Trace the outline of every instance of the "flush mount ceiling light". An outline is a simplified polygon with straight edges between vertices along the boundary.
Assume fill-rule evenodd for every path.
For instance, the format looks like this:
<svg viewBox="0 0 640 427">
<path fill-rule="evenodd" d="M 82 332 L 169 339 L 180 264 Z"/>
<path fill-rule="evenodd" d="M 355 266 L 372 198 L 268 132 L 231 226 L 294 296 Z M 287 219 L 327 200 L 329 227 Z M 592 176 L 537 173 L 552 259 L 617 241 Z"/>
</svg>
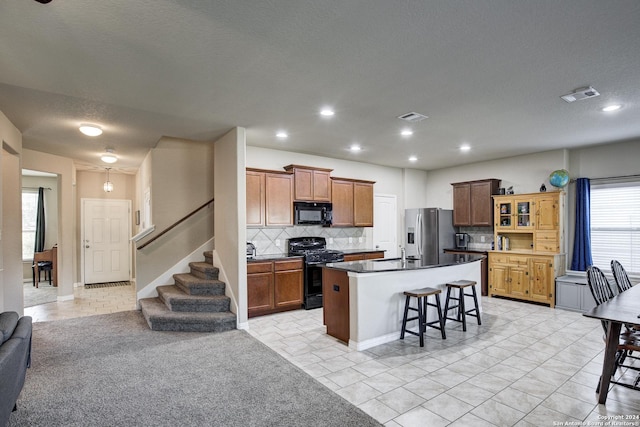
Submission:
<svg viewBox="0 0 640 427">
<path fill-rule="evenodd" d="M 111 164 L 117 162 L 118 158 L 114 153 L 113 155 L 113 149 L 107 148 L 104 154 L 100 157 L 103 162 Z"/>
<path fill-rule="evenodd" d="M 103 133 L 102 128 L 96 125 L 86 124 L 82 124 L 79 128 L 80 132 L 88 136 L 92 136 L 93 137 L 101 135 Z"/>
<path fill-rule="evenodd" d="M 103 185 L 103 188 L 104 192 L 112 192 L 114 188 L 113 184 L 110 180 L 109 176 L 109 172 L 111 168 L 105 168 L 106 170 L 106 180 Z"/>
<path fill-rule="evenodd" d="M 613 104 L 602 108 L 601 111 L 606 112 L 613 112 L 618 110 L 622 108 L 622 105 L 618 104 Z"/>
<path fill-rule="evenodd" d="M 276 137 L 280 139 L 284 139 L 288 138 L 288 133 L 285 131 L 279 131 L 276 133 Z"/>
<path fill-rule="evenodd" d="M 577 89 L 572 93 L 561 96 L 562 99 L 568 103 L 571 103 L 577 101 L 591 98 L 599 96 L 601 94 L 597 90 L 590 86 Z"/>
<path fill-rule="evenodd" d="M 413 155 L 411 156 L 407 159 L 411 162 L 416 162 L 418 160 L 416 156 Z"/>
<path fill-rule="evenodd" d="M 413 131 L 410 129 L 404 129 L 401 131 L 401 135 L 405 137 L 407 137 L 413 135 Z"/>
<path fill-rule="evenodd" d="M 460 146 L 459 149 L 461 152 L 466 152 L 470 151 L 471 148 L 470 145 L 466 144 L 464 144 Z"/>
<path fill-rule="evenodd" d="M 362 149 L 359 144 L 354 144 L 350 146 L 349 150 L 353 152 L 358 152 L 362 150 Z"/>
<path fill-rule="evenodd" d="M 334 110 L 328 107 L 324 107 L 326 108 L 321 109 L 320 114 L 325 117 L 331 117 L 335 115 L 335 114 Z"/>
</svg>

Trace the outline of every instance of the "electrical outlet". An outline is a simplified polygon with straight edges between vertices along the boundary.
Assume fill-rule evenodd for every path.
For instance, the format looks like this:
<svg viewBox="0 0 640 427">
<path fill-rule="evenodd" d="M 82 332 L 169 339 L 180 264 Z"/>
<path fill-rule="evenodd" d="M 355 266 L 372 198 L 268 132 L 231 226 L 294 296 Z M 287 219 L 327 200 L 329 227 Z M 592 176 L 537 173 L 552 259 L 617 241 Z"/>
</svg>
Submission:
<svg viewBox="0 0 640 427">
<path fill-rule="evenodd" d="M 481 236 L 480 239 L 480 240 L 483 244 L 485 241 L 485 236 Z"/>
<path fill-rule="evenodd" d="M 328 242 L 329 244 L 333 244 L 333 238 L 331 237 L 327 240 L 330 240 Z"/>
<path fill-rule="evenodd" d="M 280 245 L 280 239 L 276 239 L 275 244 L 278 248 Z"/>
<path fill-rule="evenodd" d="M 359 243 L 363 243 L 363 237 L 359 237 L 358 240 Z"/>
<path fill-rule="evenodd" d="M 350 237 L 348 239 L 349 244 L 353 243 L 353 239 L 354 238 Z"/>
</svg>

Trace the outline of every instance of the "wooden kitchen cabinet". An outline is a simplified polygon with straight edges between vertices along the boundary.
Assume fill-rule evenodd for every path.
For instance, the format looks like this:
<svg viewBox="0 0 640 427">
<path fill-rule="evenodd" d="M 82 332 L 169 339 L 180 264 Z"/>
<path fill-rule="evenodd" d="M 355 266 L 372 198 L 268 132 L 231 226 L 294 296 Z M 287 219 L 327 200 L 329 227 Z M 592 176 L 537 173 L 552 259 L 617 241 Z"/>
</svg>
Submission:
<svg viewBox="0 0 640 427">
<path fill-rule="evenodd" d="M 345 271 L 334 270 L 329 268 L 323 268 L 322 278 L 323 286 L 323 312 L 324 323 L 326 326 L 327 334 L 347 343 L 349 342 L 350 332 L 349 287 L 349 278 Z"/>
<path fill-rule="evenodd" d="M 247 226 L 261 226 L 265 225 L 265 175 L 263 172 L 251 171 L 246 171 L 246 220 Z"/>
<path fill-rule="evenodd" d="M 354 182 L 353 189 L 354 206 L 353 210 L 354 222 L 354 226 L 359 227 L 373 227 L 373 183 Z"/>
<path fill-rule="evenodd" d="M 247 285 L 248 317 L 252 317 L 301 308 L 303 297 L 303 260 L 299 258 L 270 261 L 248 262 L 247 267 Z"/>
<path fill-rule="evenodd" d="M 285 170 L 293 173 L 294 179 L 294 200 L 303 201 L 331 202 L 331 192 L 330 173 L 333 169 L 327 169 L 296 165 L 289 165 L 284 167 Z"/>
<path fill-rule="evenodd" d="M 246 176 L 246 200 L 247 226 L 289 226 L 293 225 L 293 177 L 291 173 L 251 169 L 247 169 Z"/>
<path fill-rule="evenodd" d="M 374 182 L 368 181 L 354 180 L 342 178 L 331 178 L 331 186 L 333 210 L 332 214 L 333 216 L 332 225 L 337 227 L 346 226 L 369 227 L 373 226 L 373 188 Z"/>
<path fill-rule="evenodd" d="M 332 195 L 332 226 L 336 227 L 345 226 L 353 226 L 353 182 L 351 181 L 339 179 L 331 179 Z"/>
<path fill-rule="evenodd" d="M 492 195 L 498 194 L 498 189 L 501 181 L 497 179 L 487 179 L 467 182 L 453 183 L 453 218 L 454 226 L 492 226 L 494 213 Z"/>
<path fill-rule="evenodd" d="M 353 261 L 359 261 L 364 260 L 379 259 L 384 258 L 384 251 L 375 251 L 371 252 L 353 253 L 344 255 L 344 262 Z"/>
</svg>

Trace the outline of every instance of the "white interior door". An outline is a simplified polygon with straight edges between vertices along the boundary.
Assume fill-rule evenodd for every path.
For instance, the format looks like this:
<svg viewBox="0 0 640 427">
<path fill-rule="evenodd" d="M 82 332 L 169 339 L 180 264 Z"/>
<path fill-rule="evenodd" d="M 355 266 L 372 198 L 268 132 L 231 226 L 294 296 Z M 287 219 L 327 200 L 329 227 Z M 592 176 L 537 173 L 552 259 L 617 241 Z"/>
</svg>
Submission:
<svg viewBox="0 0 640 427">
<path fill-rule="evenodd" d="M 373 241 L 375 249 L 385 250 L 385 258 L 393 258 L 398 256 L 397 251 L 398 247 L 397 238 L 397 203 L 395 195 L 386 195 L 376 194 L 374 197 L 374 216 Z"/>
<path fill-rule="evenodd" d="M 101 200 L 83 199 L 83 236 L 84 284 L 130 280 L 129 268 L 130 264 L 129 240 L 130 232 L 130 222 L 129 218 L 130 204 L 129 200 Z"/>
</svg>

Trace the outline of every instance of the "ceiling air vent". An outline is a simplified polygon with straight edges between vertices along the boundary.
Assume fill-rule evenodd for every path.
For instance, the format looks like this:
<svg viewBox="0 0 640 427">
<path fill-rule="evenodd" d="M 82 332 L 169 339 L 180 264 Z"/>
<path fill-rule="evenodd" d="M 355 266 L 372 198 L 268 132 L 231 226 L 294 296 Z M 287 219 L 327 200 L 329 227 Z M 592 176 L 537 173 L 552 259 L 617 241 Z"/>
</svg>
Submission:
<svg viewBox="0 0 640 427">
<path fill-rule="evenodd" d="M 565 95 L 561 96 L 562 99 L 569 103 L 590 98 L 596 97 L 600 95 L 600 93 L 592 87 L 590 86 L 586 87 L 577 89 L 572 93 Z"/>
<path fill-rule="evenodd" d="M 404 120 L 408 122 L 413 122 L 411 123 L 419 122 L 428 118 L 429 117 L 415 112 L 410 112 L 405 114 L 398 116 L 399 119 Z"/>
</svg>

